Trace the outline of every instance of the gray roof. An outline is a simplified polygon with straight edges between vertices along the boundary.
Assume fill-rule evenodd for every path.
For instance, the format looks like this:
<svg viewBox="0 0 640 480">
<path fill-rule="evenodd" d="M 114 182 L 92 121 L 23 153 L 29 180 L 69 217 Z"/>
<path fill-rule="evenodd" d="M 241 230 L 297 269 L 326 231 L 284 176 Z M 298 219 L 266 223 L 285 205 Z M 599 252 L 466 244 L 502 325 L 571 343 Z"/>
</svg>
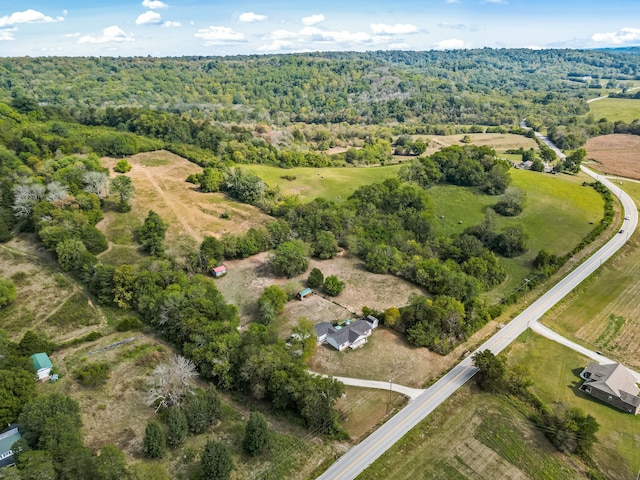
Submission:
<svg viewBox="0 0 640 480">
<path fill-rule="evenodd" d="M 1 455 L 11 450 L 12 445 L 21 438 L 21 436 L 17 428 L 12 429 L 7 431 L 1 434 L 0 435 L 0 455 Z"/>
<path fill-rule="evenodd" d="M 591 387 L 618 397 L 626 403 L 638 407 L 640 404 L 640 391 L 635 378 L 622 364 L 618 363 L 600 365 L 590 361 L 584 371 L 584 375 L 588 377 L 585 383 Z"/>
<path fill-rule="evenodd" d="M 315 325 L 315 331 L 317 336 L 320 337 L 329 333 L 332 333 L 336 331 L 332 324 L 328 322 L 321 322 Z"/>
</svg>

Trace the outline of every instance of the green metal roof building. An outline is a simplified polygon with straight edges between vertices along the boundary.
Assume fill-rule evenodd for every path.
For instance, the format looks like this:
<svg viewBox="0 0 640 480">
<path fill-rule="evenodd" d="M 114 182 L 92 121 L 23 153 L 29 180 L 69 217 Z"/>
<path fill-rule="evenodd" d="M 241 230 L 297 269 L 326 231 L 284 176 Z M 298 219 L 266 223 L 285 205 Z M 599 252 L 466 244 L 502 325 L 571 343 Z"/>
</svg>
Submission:
<svg viewBox="0 0 640 480">
<path fill-rule="evenodd" d="M 38 375 L 38 379 L 44 379 L 50 377 L 50 372 L 53 367 L 53 365 L 46 353 L 36 353 L 29 358 L 31 358 Z"/>
</svg>

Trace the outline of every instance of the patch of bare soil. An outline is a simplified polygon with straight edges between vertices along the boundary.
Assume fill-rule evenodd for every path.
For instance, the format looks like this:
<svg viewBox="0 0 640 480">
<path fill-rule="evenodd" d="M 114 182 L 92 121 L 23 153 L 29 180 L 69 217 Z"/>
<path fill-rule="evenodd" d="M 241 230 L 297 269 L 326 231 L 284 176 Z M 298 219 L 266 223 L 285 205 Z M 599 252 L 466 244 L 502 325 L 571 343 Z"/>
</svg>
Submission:
<svg viewBox="0 0 640 480">
<path fill-rule="evenodd" d="M 262 225 L 270 218 L 255 207 L 234 201 L 219 193 L 199 193 L 197 186 L 185 181 L 188 175 L 201 172 L 202 168 L 168 151 L 142 152 L 127 159 L 133 167 L 127 175 L 131 177 L 135 188 L 135 195 L 132 203 L 134 212 L 145 218 L 149 210 L 155 210 L 169 226 L 167 237 L 169 243 L 186 235 L 199 243 L 205 235 L 219 236 L 225 233 L 245 232 L 251 227 Z M 102 158 L 103 165 L 112 171 L 118 159 L 110 158 Z M 222 213 L 228 214 L 229 220 L 221 218 Z"/>
<path fill-rule="evenodd" d="M 592 138 L 588 140 L 585 148 L 587 152 L 587 159 L 593 160 L 599 164 L 597 168 L 607 174 L 616 175 L 636 179 L 640 179 L 640 136 L 621 134 L 611 134 Z"/>
<path fill-rule="evenodd" d="M 337 297 L 333 298 L 314 295 L 301 301 L 292 301 L 287 304 L 284 315 L 291 320 L 290 325 L 294 325 L 300 317 L 305 317 L 315 322 L 342 320 L 360 314 L 363 306 L 381 310 L 388 308 L 406 305 L 411 294 L 426 294 L 424 290 L 400 278 L 390 275 L 379 275 L 366 271 L 361 261 L 355 257 L 339 256 L 329 260 L 310 260 L 309 269 L 303 274 L 289 279 L 273 277 L 265 263 L 269 253 L 265 252 L 245 259 L 226 262 L 228 274 L 215 282 L 227 301 L 238 306 L 243 324 L 250 321 L 257 300 L 264 288 L 270 285 L 278 285 L 286 290 L 297 291 L 303 289 L 309 272 L 312 268 L 319 268 L 326 277 L 333 274 L 346 283 L 346 289 Z"/>
</svg>

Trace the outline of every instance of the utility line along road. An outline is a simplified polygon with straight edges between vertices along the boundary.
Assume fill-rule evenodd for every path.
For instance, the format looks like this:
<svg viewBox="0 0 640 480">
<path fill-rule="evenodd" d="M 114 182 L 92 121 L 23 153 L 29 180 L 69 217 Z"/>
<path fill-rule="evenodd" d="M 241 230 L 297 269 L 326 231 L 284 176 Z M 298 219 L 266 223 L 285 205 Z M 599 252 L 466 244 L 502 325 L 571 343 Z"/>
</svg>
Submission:
<svg viewBox="0 0 640 480">
<path fill-rule="evenodd" d="M 472 363 L 472 354 L 471 354 L 362 442 L 350 450 L 321 475 L 317 480 L 352 480 L 385 452 L 390 447 L 427 416 L 475 374 L 477 370 Z M 620 188 L 602 176 L 582 166 L 584 172 L 606 185 L 620 200 L 623 206 L 625 215 L 629 219 L 624 221 L 623 229 L 593 255 L 501 329 L 475 351 L 491 350 L 494 354 L 498 354 L 581 282 L 590 275 L 622 246 L 638 225 L 638 212 L 632 199 Z M 541 135 L 537 134 L 545 143 L 551 147 L 563 158 L 564 156 L 550 141 Z"/>
</svg>

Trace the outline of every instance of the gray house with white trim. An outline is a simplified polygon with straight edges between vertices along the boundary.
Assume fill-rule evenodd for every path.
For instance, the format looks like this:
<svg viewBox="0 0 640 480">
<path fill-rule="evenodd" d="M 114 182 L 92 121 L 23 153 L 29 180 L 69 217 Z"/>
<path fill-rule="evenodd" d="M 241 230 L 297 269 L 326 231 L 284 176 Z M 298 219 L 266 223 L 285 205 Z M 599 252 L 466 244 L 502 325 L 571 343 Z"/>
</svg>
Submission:
<svg viewBox="0 0 640 480">
<path fill-rule="evenodd" d="M 13 428 L 9 430 L 0 434 L 0 467 L 9 466 L 14 464 L 14 454 L 12 450 L 13 444 L 19 440 L 21 436 L 17 428 Z"/>
<path fill-rule="evenodd" d="M 378 324 L 378 319 L 372 316 L 368 316 L 367 319 L 362 319 L 339 326 L 335 326 L 328 322 L 321 322 L 315 325 L 315 329 L 318 339 L 318 343 L 326 343 L 332 346 L 339 351 L 345 350 L 347 348 L 355 349 L 364 345 L 371 334 L 373 328 L 377 328 Z"/>
<path fill-rule="evenodd" d="M 638 386 L 636 378 L 621 363 L 616 363 L 601 365 L 590 361 L 586 368 L 581 372 L 580 376 L 584 379 L 584 383 L 580 387 L 581 390 L 600 400 L 613 406 L 627 413 L 638 414 L 640 410 L 640 389 Z"/>
</svg>

